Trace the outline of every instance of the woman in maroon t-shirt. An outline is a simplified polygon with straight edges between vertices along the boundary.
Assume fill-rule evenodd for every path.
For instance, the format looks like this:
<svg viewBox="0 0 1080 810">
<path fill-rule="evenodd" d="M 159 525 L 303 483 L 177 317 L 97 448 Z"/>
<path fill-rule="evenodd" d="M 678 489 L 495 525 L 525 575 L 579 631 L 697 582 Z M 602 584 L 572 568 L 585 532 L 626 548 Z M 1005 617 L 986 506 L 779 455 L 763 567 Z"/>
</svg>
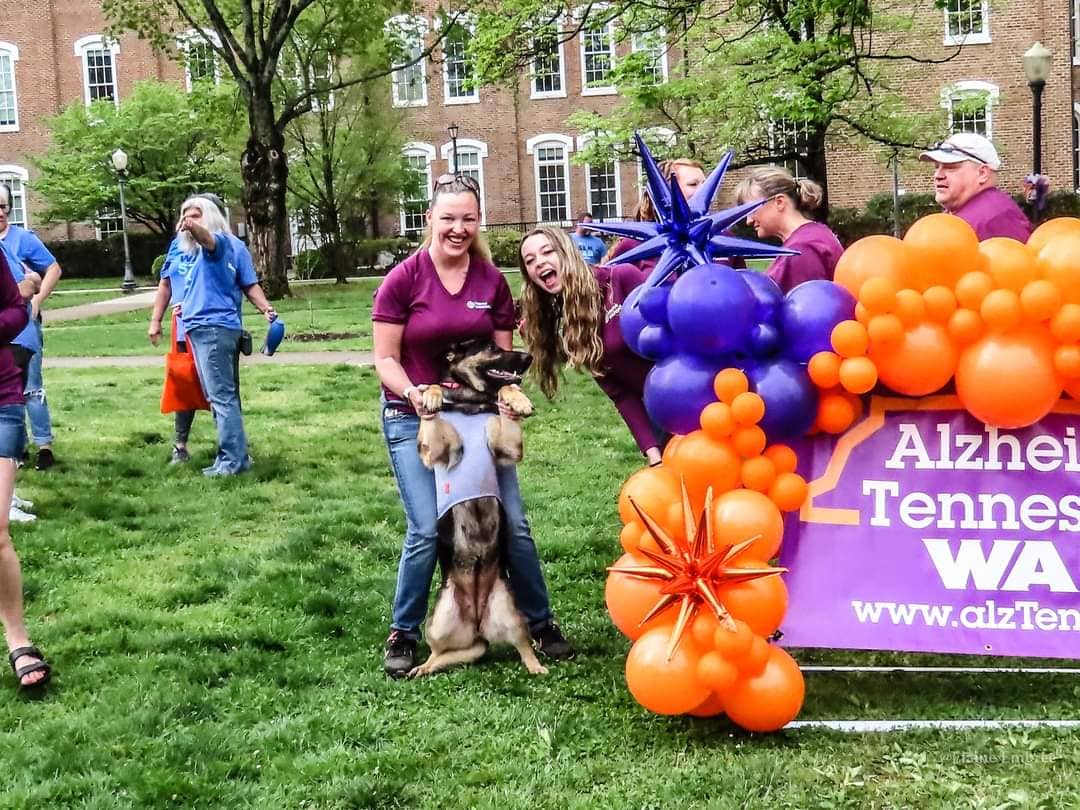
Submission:
<svg viewBox="0 0 1080 810">
<path fill-rule="evenodd" d="M 427 613 L 427 598 L 436 563 L 438 534 L 434 473 L 420 462 L 416 441 L 420 419 L 432 417 L 422 410 L 422 386 L 441 382 L 444 353 L 452 344 L 470 338 L 491 338 L 502 348 L 511 349 L 515 310 L 508 283 L 490 260 L 490 253 L 479 235 L 480 205 L 478 184 L 467 176 L 443 175 L 435 182 L 427 215 L 428 231 L 419 251 L 392 269 L 376 292 L 372 313 L 375 368 L 382 384 L 382 424 L 391 464 L 404 507 L 407 529 L 398 571 L 391 627 L 384 654 L 384 670 L 393 677 L 403 676 L 413 668 L 421 625 Z M 572 658 L 573 650 L 553 621 L 548 593 L 520 496 L 515 466 L 497 466 L 501 500 L 507 527 L 506 563 L 516 604 L 525 617 L 541 652 L 553 658 Z"/>
<path fill-rule="evenodd" d="M 528 350 L 535 360 L 530 371 L 537 377 L 542 391 L 550 398 L 556 394 L 562 365 L 589 372 L 616 406 L 650 465 L 661 462 L 662 438 L 653 427 L 643 403 L 644 382 L 653 364 L 633 352 L 626 344 L 621 333 L 618 316 L 624 299 L 646 279 L 646 272 L 631 263 L 589 268 L 564 232 L 556 228 L 540 227 L 525 235 L 519 247 L 519 260 L 523 281 L 521 300 L 523 322 L 521 329 Z"/>
</svg>

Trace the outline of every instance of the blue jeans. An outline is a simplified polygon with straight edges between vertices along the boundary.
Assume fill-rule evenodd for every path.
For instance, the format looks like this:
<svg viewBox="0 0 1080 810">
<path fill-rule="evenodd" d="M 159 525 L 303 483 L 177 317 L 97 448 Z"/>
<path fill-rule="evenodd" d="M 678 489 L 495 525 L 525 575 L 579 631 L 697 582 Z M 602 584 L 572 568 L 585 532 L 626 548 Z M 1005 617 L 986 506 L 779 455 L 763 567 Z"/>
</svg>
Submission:
<svg viewBox="0 0 1080 810">
<path fill-rule="evenodd" d="M 404 508 L 407 526 L 405 540 L 400 560 L 392 614 L 392 629 L 402 631 L 407 637 L 418 638 L 420 626 L 427 612 L 428 595 L 437 560 L 438 527 L 434 473 L 423 465 L 418 454 L 416 443 L 420 420 L 416 415 L 399 409 L 394 402 L 386 402 L 382 409 L 382 425 L 393 471 Z M 524 511 L 515 466 L 500 466 L 496 469 L 507 532 L 506 565 L 516 605 L 525 617 L 531 631 L 539 630 L 552 620 L 549 597 L 537 552 Z"/>
<path fill-rule="evenodd" d="M 26 397 L 26 409 L 29 419 L 33 444 L 39 447 L 51 445 L 54 440 L 49 409 L 47 404 L 42 372 L 43 339 L 42 326 L 40 320 L 34 320 L 33 326 L 37 333 L 40 349 L 32 354 L 27 370 L 26 387 L 24 393 Z"/>
<path fill-rule="evenodd" d="M 17 461 L 21 460 L 25 443 L 25 406 L 12 404 L 0 406 L 0 458 L 11 459 Z"/>
<path fill-rule="evenodd" d="M 244 428 L 239 395 L 239 376 L 238 365 L 240 330 L 214 326 L 197 326 L 187 331 L 187 341 L 192 350 L 203 391 L 210 405 L 217 429 L 219 448 L 213 467 L 219 474 L 236 474 L 249 468 L 247 437 Z"/>
</svg>

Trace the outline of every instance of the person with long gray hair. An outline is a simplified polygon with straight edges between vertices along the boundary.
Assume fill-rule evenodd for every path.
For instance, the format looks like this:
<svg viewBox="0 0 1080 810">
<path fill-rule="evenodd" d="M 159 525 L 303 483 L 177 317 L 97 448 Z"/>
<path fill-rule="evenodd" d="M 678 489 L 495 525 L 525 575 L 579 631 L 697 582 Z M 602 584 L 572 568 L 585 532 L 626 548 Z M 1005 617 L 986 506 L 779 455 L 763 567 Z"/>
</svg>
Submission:
<svg viewBox="0 0 1080 810">
<path fill-rule="evenodd" d="M 208 477 L 235 475 L 246 471 L 251 465 L 239 394 L 239 356 L 242 333 L 241 304 L 244 295 L 271 323 L 278 316 L 261 289 L 246 246 L 230 233 L 224 215 L 213 202 L 201 196 L 192 196 L 182 204 L 176 229 L 178 246 L 183 254 L 194 259 L 190 268 L 181 305 L 186 338 L 192 351 L 203 391 L 211 407 L 217 429 L 219 448 L 214 463 L 202 471 Z"/>
</svg>

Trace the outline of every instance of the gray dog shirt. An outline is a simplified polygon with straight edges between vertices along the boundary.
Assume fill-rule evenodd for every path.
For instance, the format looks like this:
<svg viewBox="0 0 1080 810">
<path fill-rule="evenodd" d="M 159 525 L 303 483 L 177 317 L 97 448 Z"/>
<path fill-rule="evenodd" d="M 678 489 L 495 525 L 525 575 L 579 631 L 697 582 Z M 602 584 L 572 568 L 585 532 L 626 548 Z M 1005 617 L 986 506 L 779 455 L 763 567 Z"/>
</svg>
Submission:
<svg viewBox="0 0 1080 810">
<path fill-rule="evenodd" d="M 488 443 L 486 428 L 489 419 L 493 418 L 492 414 L 486 413 L 472 415 L 449 411 L 442 411 L 439 416 L 456 429 L 462 440 L 463 454 L 459 463 L 450 471 L 444 464 L 437 464 L 434 469 L 437 499 L 437 513 L 440 518 L 455 504 L 485 496 L 500 497 L 494 458 Z"/>
</svg>

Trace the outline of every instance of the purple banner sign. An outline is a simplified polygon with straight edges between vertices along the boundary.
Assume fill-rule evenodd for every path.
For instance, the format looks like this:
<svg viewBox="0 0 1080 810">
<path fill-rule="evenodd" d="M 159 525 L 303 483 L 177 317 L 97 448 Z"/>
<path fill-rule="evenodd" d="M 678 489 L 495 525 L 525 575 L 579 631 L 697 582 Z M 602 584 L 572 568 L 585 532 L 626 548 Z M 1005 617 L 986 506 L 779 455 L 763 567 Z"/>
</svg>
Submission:
<svg viewBox="0 0 1080 810">
<path fill-rule="evenodd" d="M 789 516 L 781 552 L 790 599 L 782 643 L 789 646 L 1074 658 L 1080 650 L 1080 451 L 1078 445 L 1080 402 L 1065 401 L 1037 425 L 1019 430 L 1001 430 L 984 425 L 964 411 L 955 397 L 931 397 L 920 400 L 874 397 L 867 417 L 842 437 L 817 437 L 798 447 L 800 471 L 810 483 L 810 497 L 799 514 Z"/>
</svg>

